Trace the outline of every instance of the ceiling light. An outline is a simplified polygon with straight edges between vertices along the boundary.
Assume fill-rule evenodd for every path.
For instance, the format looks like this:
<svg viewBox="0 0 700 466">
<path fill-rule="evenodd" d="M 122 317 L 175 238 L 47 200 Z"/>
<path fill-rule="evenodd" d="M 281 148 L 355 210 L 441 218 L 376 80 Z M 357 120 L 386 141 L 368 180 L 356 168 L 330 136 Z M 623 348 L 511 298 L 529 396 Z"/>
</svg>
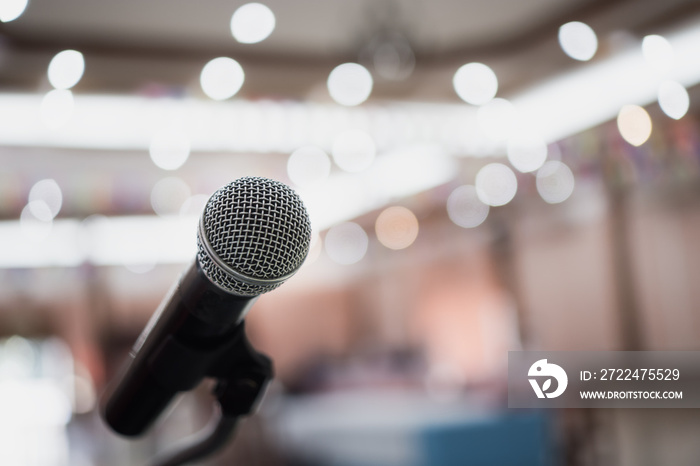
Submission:
<svg viewBox="0 0 700 466">
<path fill-rule="evenodd" d="M 508 160 L 514 168 L 523 173 L 531 172 L 540 168 L 546 160 L 547 156 L 547 145 L 543 140 L 530 133 L 524 133 L 513 137 L 508 141 L 507 152 Z"/>
<path fill-rule="evenodd" d="M 334 68 L 329 75 L 327 82 L 327 86 L 330 94 L 334 101 L 342 105 L 349 106 L 355 106 L 365 102 L 371 93 L 373 86 L 373 80 L 369 71 L 364 67 L 356 63 L 345 63 Z"/>
<path fill-rule="evenodd" d="M 559 29 L 558 37 L 561 48 L 571 58 L 581 61 L 588 61 L 595 55 L 598 45 L 597 36 L 591 27 L 584 23 L 575 21 L 562 25 Z"/>
<path fill-rule="evenodd" d="M 621 108 L 617 118 L 617 125 L 621 135 L 627 142 L 634 146 L 639 146 L 646 142 L 650 136 L 652 131 L 652 124 L 650 116 L 643 107 L 636 105 L 626 105 Z"/>
<path fill-rule="evenodd" d="M 299 187 L 308 187 L 326 180 L 330 174 L 331 164 L 328 155 L 321 149 L 315 146 L 304 146 L 294 151 L 290 156 L 287 162 L 287 172 L 290 179 L 293 183 Z"/>
<path fill-rule="evenodd" d="M 238 42 L 248 44 L 258 43 L 266 39 L 273 32 L 276 22 L 274 13 L 265 5 L 258 3 L 248 3 L 238 8 L 232 16 L 230 23 L 230 27 L 232 35 Z"/>
<path fill-rule="evenodd" d="M 570 168 L 565 164 L 559 161 L 548 161 L 538 171 L 536 177 L 536 184 L 537 190 L 540 195 L 546 202 L 551 204 L 560 203 L 569 198 L 574 189 L 574 176 Z"/>
<path fill-rule="evenodd" d="M 466 228 L 473 228 L 482 224 L 487 217 L 490 209 L 490 206 L 481 201 L 474 186 L 470 185 L 464 185 L 455 189 L 449 196 L 447 202 L 447 213 L 452 222 L 461 227 Z"/>
<path fill-rule="evenodd" d="M 189 157 L 191 149 L 191 142 L 189 137 L 182 131 L 163 130 L 156 133 L 153 137 L 149 146 L 149 154 L 155 165 L 164 170 L 174 170 L 179 168 L 186 162 Z"/>
<path fill-rule="evenodd" d="M 359 172 L 368 168 L 374 160 L 376 153 L 376 146 L 370 135 L 363 131 L 355 130 L 349 130 L 341 133 L 334 139 L 332 150 L 332 155 L 335 162 L 340 168 L 348 172 Z"/>
<path fill-rule="evenodd" d="M 674 53 L 673 48 L 667 39 L 659 35 L 648 35 L 643 38 L 642 43 L 642 50 L 645 61 L 657 72 L 664 74 L 671 70 L 674 60 Z"/>
<path fill-rule="evenodd" d="M 496 76 L 492 69 L 486 65 L 481 63 L 470 63 L 462 66 L 458 69 L 453 78 L 453 87 L 460 98 L 466 102 L 473 105 L 482 105 L 488 102 L 495 97 L 498 89 L 498 81 Z"/>
<path fill-rule="evenodd" d="M 205 94 L 213 100 L 225 100 L 233 96 L 239 91 L 243 84 L 245 76 L 242 67 L 237 61 L 227 57 L 220 57 L 212 60 L 203 67 L 200 77 L 201 86 Z"/>
<path fill-rule="evenodd" d="M 517 180 L 512 170 L 504 164 L 496 163 L 490 163 L 481 168 L 476 175 L 475 185 L 479 199 L 486 204 L 493 206 L 501 206 L 510 202 L 515 196 L 517 189 Z"/>
<path fill-rule="evenodd" d="M 354 264 L 360 261 L 365 255 L 367 251 L 369 241 L 366 233 L 361 226 L 353 222 L 346 222 L 330 228 L 327 232 L 325 236 L 324 244 L 326 252 L 330 259 L 339 264 L 346 265 Z"/>
<path fill-rule="evenodd" d="M 411 210 L 401 206 L 393 206 L 387 208 L 380 213 L 375 222 L 375 229 L 378 241 L 389 249 L 398 250 L 407 248 L 414 242 L 418 234 L 419 228 L 418 220 Z"/>
<path fill-rule="evenodd" d="M 659 86 L 658 100 L 660 107 L 665 114 L 670 117 L 677 120 L 683 117 L 689 111 L 690 100 L 687 90 L 680 84 L 674 81 L 665 81 Z"/>
<path fill-rule="evenodd" d="M 50 62 L 48 69 L 48 79 L 51 85 L 57 89 L 70 89 L 79 82 L 83 75 L 85 67 L 84 57 L 81 53 L 75 50 L 65 50 L 54 56 Z"/>
<path fill-rule="evenodd" d="M 3 0 L 0 4 L 0 21 L 5 23 L 10 22 L 18 18 L 22 15 L 26 8 L 29 0 Z"/>
</svg>

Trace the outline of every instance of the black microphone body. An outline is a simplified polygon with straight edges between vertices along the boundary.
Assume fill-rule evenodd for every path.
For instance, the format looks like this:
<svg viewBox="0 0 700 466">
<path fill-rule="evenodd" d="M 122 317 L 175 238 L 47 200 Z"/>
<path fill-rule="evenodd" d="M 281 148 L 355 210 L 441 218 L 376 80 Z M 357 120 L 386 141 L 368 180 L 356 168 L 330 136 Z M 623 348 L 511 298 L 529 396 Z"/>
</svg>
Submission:
<svg viewBox="0 0 700 466">
<path fill-rule="evenodd" d="M 268 359 L 251 348 L 245 336 L 243 319 L 260 294 L 275 289 L 298 270 L 308 253 L 311 231 L 307 213 L 297 194 L 281 183 L 261 178 L 241 178 L 219 190 L 210 198 L 201 217 L 197 236 L 198 255 L 165 297 L 130 352 L 128 365 L 103 399 L 102 415 L 111 428 L 122 435 L 135 436 L 142 434 L 166 408 L 178 392 L 193 389 L 205 376 L 228 382 L 238 367 L 263 367 L 271 375 L 272 369 Z M 239 410 L 234 399 L 232 410 Z"/>
<path fill-rule="evenodd" d="M 178 392 L 192 389 L 206 376 L 210 376 L 215 367 L 220 350 L 231 340 L 240 321 L 255 301 L 257 297 L 242 297 L 226 293 L 208 280 L 195 260 L 184 273 L 174 289 L 165 298 L 129 354 L 129 361 L 120 382 L 109 396 L 103 412 L 105 420 L 118 433 L 128 436 L 136 436 L 145 431 L 168 405 Z"/>
</svg>

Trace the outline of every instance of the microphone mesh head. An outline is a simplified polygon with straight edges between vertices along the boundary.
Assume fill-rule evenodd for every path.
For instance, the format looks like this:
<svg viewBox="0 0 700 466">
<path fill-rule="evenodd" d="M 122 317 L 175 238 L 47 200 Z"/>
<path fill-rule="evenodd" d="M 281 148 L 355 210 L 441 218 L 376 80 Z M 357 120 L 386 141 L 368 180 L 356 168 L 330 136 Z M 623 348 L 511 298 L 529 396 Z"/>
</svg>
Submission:
<svg viewBox="0 0 700 466">
<path fill-rule="evenodd" d="M 311 230 L 307 212 L 299 196 L 289 187 L 279 182 L 259 177 L 244 177 L 225 186 L 213 194 L 205 207 L 198 236 L 198 261 L 206 276 L 220 288 L 241 296 L 255 296 L 275 289 L 297 270 L 306 258 L 309 249 Z M 202 233 L 207 237 L 205 242 L 201 237 Z"/>
</svg>

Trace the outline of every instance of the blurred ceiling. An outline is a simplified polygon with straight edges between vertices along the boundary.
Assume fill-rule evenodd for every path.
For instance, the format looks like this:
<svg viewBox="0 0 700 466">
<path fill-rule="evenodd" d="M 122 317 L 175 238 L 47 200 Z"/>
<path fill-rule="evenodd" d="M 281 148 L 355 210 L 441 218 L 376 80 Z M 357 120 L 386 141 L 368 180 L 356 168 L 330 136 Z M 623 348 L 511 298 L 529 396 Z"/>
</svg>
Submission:
<svg viewBox="0 0 700 466">
<path fill-rule="evenodd" d="M 265 2 L 276 14 L 277 26 L 271 37 L 258 44 L 238 44 L 231 36 L 229 26 L 231 14 L 245 1 L 123 0 L 116 2 L 88 0 L 31 0 L 26 11 L 17 21 L 1 24 L 0 87 L 9 90 L 43 91 L 49 88 L 45 76 L 47 63 L 56 52 L 70 47 L 84 53 L 89 66 L 76 92 L 138 92 L 161 85 L 170 92 L 198 93 L 197 78 L 202 65 L 215 56 L 230 56 L 241 62 L 248 74 L 242 97 L 275 97 L 319 100 L 326 96 L 321 90 L 329 71 L 340 63 L 358 60 L 364 47 L 379 34 L 399 33 L 409 41 L 417 59 L 414 75 L 402 82 L 377 82 L 372 98 L 444 101 L 457 100 L 449 82 L 458 65 L 471 61 L 483 61 L 493 68 L 499 77 L 501 93 L 505 95 L 577 64 L 563 54 L 557 44 L 557 27 L 570 20 L 585 21 L 597 31 L 601 43 L 600 54 L 604 55 L 626 38 L 662 32 L 700 12 L 700 3 L 695 0 L 450 0 L 373 0 L 355 1 L 333 0 L 269 0 Z"/>
</svg>

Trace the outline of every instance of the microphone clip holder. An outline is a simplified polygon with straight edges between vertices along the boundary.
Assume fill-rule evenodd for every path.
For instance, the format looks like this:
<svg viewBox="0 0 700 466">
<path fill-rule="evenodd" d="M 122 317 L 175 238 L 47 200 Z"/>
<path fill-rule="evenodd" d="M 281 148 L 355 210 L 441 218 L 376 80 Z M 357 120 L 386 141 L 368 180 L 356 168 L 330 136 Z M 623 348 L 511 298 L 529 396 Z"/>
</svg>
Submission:
<svg viewBox="0 0 700 466">
<path fill-rule="evenodd" d="M 233 415 L 244 415 L 251 412 L 257 399 L 273 376 L 273 369 L 271 359 L 254 349 L 248 340 L 245 331 L 245 325 L 242 321 L 227 336 L 205 346 L 189 344 L 169 335 L 162 344 L 154 353 L 148 364 L 153 378 L 162 386 L 177 391 L 184 391 L 192 389 L 205 377 L 215 378 L 218 382 L 214 392 L 224 408 Z"/>
<path fill-rule="evenodd" d="M 168 338 L 151 361 L 159 361 L 158 365 L 152 365 L 153 375 L 159 383 L 172 387 L 177 386 L 179 390 L 187 390 L 194 387 L 203 377 L 211 377 L 217 381 L 213 391 L 219 407 L 218 419 L 214 419 L 209 430 L 189 445 L 151 464 L 159 466 L 174 466 L 207 456 L 225 445 L 233 434 L 239 418 L 253 413 L 263 396 L 266 388 L 273 376 L 273 367 L 270 358 L 254 349 L 247 338 L 243 321 L 241 322 L 226 339 L 208 348 L 195 348 L 178 341 L 174 338 Z M 188 371 L 174 370 L 171 366 L 177 363 L 180 368 L 197 368 Z"/>
</svg>

